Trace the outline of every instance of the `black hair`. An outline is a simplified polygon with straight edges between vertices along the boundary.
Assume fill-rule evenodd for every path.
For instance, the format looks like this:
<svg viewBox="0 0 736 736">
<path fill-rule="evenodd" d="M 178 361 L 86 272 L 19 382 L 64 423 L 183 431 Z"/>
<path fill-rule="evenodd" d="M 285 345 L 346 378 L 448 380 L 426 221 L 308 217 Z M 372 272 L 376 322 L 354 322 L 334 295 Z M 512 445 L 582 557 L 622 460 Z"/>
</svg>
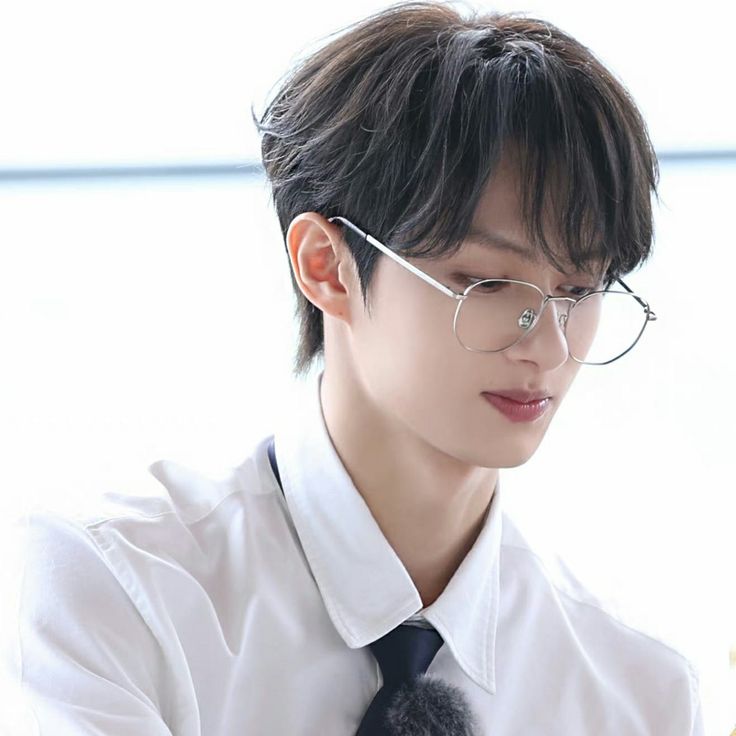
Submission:
<svg viewBox="0 0 736 736">
<path fill-rule="evenodd" d="M 449 3 L 428 0 L 397 3 L 335 33 L 329 43 L 296 64 L 287 74 L 256 126 L 261 134 L 262 159 L 284 238 L 295 215 L 309 211 L 343 216 L 405 256 L 431 258 L 453 254 L 462 246 L 484 187 L 507 150 L 518 151 L 523 223 L 531 243 L 559 269 L 568 264 L 589 271 L 592 263 L 606 262 L 605 286 L 642 264 L 650 255 L 653 233 L 651 193 L 656 194 L 660 171 L 645 122 L 625 87 L 585 46 L 549 22 L 517 13 L 477 12 L 464 17 Z M 296 375 L 305 372 L 324 349 L 323 313 L 302 294 L 292 272 L 301 335 L 294 368 Z M 346 227 L 343 236 L 356 264 L 365 306 L 379 252 Z M 554 253 L 543 230 L 543 213 L 550 195 L 554 199 L 552 225 L 565 253 Z"/>
</svg>

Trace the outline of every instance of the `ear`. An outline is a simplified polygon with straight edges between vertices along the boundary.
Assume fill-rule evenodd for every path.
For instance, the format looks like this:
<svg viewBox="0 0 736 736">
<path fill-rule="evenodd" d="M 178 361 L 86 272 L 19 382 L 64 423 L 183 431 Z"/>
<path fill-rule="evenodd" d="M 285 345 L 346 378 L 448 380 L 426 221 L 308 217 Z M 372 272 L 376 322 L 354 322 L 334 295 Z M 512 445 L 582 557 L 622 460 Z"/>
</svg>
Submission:
<svg viewBox="0 0 736 736">
<path fill-rule="evenodd" d="M 286 236 L 286 245 L 295 280 L 306 298 L 323 312 L 339 319 L 348 320 L 351 295 L 359 288 L 352 257 L 343 240 L 340 227 L 330 222 L 317 212 L 305 212 L 298 215 L 291 221 Z"/>
</svg>

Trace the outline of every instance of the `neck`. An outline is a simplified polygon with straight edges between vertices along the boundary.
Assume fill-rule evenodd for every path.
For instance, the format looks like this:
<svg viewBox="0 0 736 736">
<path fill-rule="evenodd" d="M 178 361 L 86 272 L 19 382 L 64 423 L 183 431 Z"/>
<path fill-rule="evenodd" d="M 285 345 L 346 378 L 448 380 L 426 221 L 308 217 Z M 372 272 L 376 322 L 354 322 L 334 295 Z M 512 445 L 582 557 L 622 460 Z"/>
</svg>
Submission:
<svg viewBox="0 0 736 736">
<path fill-rule="evenodd" d="M 332 442 L 355 487 L 362 496 L 383 533 L 411 577 L 426 608 L 439 596 L 473 545 L 482 527 L 498 479 L 498 470 L 468 465 L 430 445 L 404 427 L 398 427 L 378 411 L 355 386 L 341 376 L 337 382 L 325 368 L 321 384 L 321 403 L 326 425 Z"/>
</svg>

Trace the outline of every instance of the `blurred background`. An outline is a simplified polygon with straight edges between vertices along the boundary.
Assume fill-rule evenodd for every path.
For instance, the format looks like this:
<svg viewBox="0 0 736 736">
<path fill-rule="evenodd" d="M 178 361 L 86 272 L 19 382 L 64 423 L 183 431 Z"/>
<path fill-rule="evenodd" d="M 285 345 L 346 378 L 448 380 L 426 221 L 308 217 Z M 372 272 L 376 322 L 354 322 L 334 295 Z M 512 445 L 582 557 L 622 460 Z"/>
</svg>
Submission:
<svg viewBox="0 0 736 736">
<path fill-rule="evenodd" d="M 259 162 L 259 143 L 249 108 L 261 113 L 273 87 L 292 64 L 337 30 L 386 5 L 362 1 L 265 4 L 237 0 L 22 1 L 0 6 L 0 481 L 0 516 L 6 522 L 35 506 L 74 512 L 107 491 L 143 494 L 163 491 L 146 469 L 155 459 L 168 458 L 208 473 L 238 464 L 288 409 L 295 383 L 291 373 L 296 337 L 288 260 Z M 684 11 L 664 2 L 596 4 L 575 0 L 544 0 L 520 4 L 470 2 L 456 7 L 525 11 L 556 24 L 590 47 L 626 85 L 644 114 L 660 160 L 661 180 L 653 258 L 626 281 L 649 301 L 658 316 L 634 351 L 609 367 L 584 366 L 538 453 L 525 466 L 504 472 L 505 506 L 544 554 L 559 555 L 581 580 L 630 621 L 679 648 L 698 668 L 707 734 L 729 734 L 736 724 L 736 652 L 734 418 L 736 412 L 732 291 L 736 244 L 732 222 L 736 184 L 736 104 L 732 84 L 736 63 L 722 32 L 736 24 L 735 4 L 705 0 Z M 0 535 L 1 559 L 15 555 L 10 533 Z"/>
</svg>

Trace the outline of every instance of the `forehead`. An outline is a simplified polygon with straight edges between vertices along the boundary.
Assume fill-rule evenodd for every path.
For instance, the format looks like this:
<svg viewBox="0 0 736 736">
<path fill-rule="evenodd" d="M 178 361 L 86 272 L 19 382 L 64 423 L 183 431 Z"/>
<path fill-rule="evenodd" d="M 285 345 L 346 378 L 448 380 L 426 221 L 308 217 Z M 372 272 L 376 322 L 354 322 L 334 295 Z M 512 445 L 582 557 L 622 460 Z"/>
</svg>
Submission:
<svg viewBox="0 0 736 736">
<path fill-rule="evenodd" d="M 520 173 L 518 167 L 518 158 L 512 151 L 503 156 L 493 173 L 484 186 L 475 209 L 472 222 L 465 240 L 484 247 L 498 249 L 513 253 L 529 261 L 539 262 L 540 254 L 534 251 L 526 242 L 520 187 Z"/>
<path fill-rule="evenodd" d="M 505 253 L 510 253 L 529 263 L 540 264 L 543 260 L 539 251 L 523 244 L 499 232 L 487 229 L 473 223 L 465 236 L 466 251 L 468 246 L 480 252 Z"/>
<path fill-rule="evenodd" d="M 487 182 L 476 206 L 472 222 L 466 234 L 461 252 L 470 253 L 509 254 L 527 263 L 538 265 L 546 265 L 557 268 L 541 250 L 535 247 L 528 236 L 523 216 L 518 165 L 513 155 L 506 155 Z M 563 273 L 578 273 L 582 268 L 576 268 L 571 261 L 566 248 L 554 234 L 550 209 L 553 205 L 553 191 L 548 191 L 543 217 L 545 236 Z M 590 259 L 584 268 L 599 272 L 605 266 L 603 255 Z"/>
</svg>

